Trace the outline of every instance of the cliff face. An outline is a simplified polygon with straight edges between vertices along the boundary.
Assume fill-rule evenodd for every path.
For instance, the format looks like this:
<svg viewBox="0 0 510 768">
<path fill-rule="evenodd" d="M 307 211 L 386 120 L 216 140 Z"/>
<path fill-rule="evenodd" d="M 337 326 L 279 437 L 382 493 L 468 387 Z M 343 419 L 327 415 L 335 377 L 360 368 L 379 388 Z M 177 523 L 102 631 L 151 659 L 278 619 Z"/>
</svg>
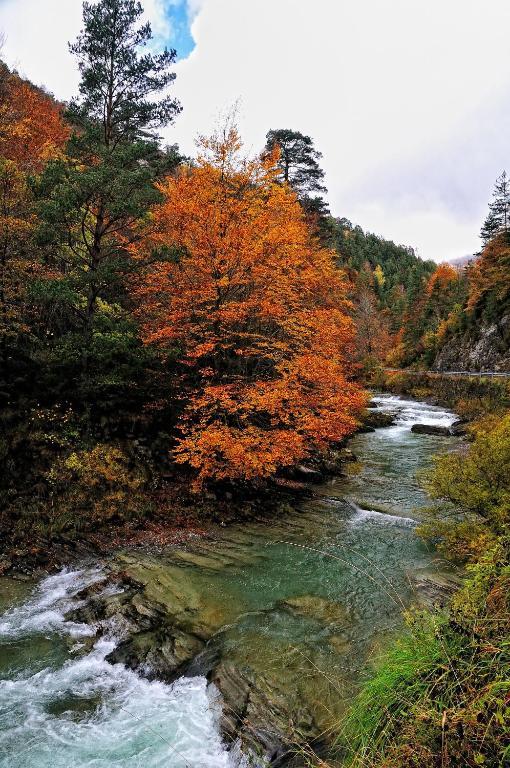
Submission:
<svg viewBox="0 0 510 768">
<path fill-rule="evenodd" d="M 510 371 L 510 314 L 506 314 L 497 323 L 489 324 L 481 323 L 474 333 L 470 333 L 450 339 L 440 351 L 434 360 L 433 370 L 442 371 Z"/>
</svg>

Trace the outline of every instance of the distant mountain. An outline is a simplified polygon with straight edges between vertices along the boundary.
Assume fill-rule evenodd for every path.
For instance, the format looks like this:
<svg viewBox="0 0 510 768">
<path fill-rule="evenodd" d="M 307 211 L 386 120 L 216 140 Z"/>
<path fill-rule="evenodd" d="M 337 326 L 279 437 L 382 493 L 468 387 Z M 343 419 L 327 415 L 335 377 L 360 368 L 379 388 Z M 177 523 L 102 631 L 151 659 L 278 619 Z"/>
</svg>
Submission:
<svg viewBox="0 0 510 768">
<path fill-rule="evenodd" d="M 476 255 L 468 255 L 454 259 L 453 259 L 448 262 L 452 267 L 457 268 L 463 268 L 476 259 Z"/>
</svg>

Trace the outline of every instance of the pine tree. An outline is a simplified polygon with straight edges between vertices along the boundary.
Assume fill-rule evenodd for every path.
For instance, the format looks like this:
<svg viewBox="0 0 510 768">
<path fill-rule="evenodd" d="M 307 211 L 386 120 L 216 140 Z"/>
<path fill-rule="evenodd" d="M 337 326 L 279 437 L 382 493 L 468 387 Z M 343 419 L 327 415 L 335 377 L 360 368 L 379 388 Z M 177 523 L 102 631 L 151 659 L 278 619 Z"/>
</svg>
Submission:
<svg viewBox="0 0 510 768">
<path fill-rule="evenodd" d="M 54 246 L 55 263 L 60 264 L 63 275 L 51 288 L 51 294 L 72 304 L 69 310 L 75 327 L 81 327 L 83 335 L 80 341 L 83 367 L 87 370 L 94 338 L 94 326 L 100 301 L 117 301 L 124 288 L 124 276 L 133 266 L 126 247 L 141 236 L 144 228 L 140 226 L 150 207 L 161 198 L 155 185 L 176 163 L 176 150 L 160 151 L 155 130 L 173 120 L 180 110 L 180 104 L 169 96 L 158 97 L 173 81 L 176 75 L 168 70 L 175 60 L 176 52 L 172 49 L 156 55 L 140 51 L 147 46 L 152 37 L 150 24 L 139 25 L 143 7 L 135 0 L 101 0 L 96 4 L 85 2 L 83 6 L 84 28 L 77 41 L 70 49 L 78 59 L 81 75 L 80 98 L 71 103 L 66 116 L 75 126 L 64 156 L 49 164 L 37 186 L 41 200 L 40 213 L 43 223 L 40 234 L 41 241 Z"/>
<path fill-rule="evenodd" d="M 315 149 L 312 139 L 297 131 L 287 129 L 269 130 L 266 139 L 265 153 L 272 152 L 277 145 L 280 150 L 280 156 L 278 164 L 282 174 L 282 180 L 286 182 L 293 188 L 304 207 L 319 209 L 321 213 L 325 212 L 326 205 L 320 196 L 314 196 L 313 192 L 323 194 L 327 191 L 323 183 L 324 173 L 319 164 L 322 154 Z"/>
<path fill-rule="evenodd" d="M 493 193 L 493 200 L 489 205 L 489 213 L 482 227 L 480 234 L 484 247 L 495 237 L 502 233 L 508 233 L 510 226 L 510 184 L 506 172 L 504 171 L 496 181 Z"/>
</svg>

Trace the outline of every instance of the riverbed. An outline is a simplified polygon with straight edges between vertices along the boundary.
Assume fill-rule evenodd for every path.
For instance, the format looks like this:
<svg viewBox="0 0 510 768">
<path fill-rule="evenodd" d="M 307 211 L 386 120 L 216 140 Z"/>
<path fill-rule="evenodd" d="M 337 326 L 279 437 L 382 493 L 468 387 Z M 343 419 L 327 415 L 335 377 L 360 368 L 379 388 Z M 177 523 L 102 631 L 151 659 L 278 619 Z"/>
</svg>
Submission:
<svg viewBox="0 0 510 768">
<path fill-rule="evenodd" d="M 428 580 L 447 577 L 450 568 L 417 538 L 415 528 L 427 499 L 415 475 L 430 463 L 433 454 L 453 447 L 458 439 L 412 434 L 413 423 L 451 425 L 456 415 L 444 409 L 387 395 L 375 396 L 378 409 L 398 415 L 395 425 L 356 436 L 349 444 L 358 461 L 346 466 L 346 476 L 316 488 L 317 496 L 276 520 L 229 527 L 210 540 L 191 540 L 186 546 L 153 552 L 121 552 L 109 564 L 93 564 L 54 575 L 33 586 L 3 580 L 0 584 L 0 768 L 142 768 L 237 768 L 247 764 L 237 745 L 227 742 L 220 726 L 221 699 L 204 674 L 215 664 L 250 681 L 260 711 L 265 701 L 295 734 L 327 741 L 333 735 L 365 671 L 375 656 L 391 644 L 401 629 L 404 609 L 424 601 L 419 586 Z M 69 617 L 84 602 L 82 589 L 102 579 L 105 570 L 120 569 L 145 586 L 148 597 L 167 608 L 180 624 L 201 638 L 202 650 L 183 676 L 170 683 L 151 679 L 150 669 L 132 670 L 105 660 L 122 638 L 119 626 L 106 626 L 98 638 L 94 627 Z M 264 714 L 253 708 L 253 723 Z M 117 588 L 111 584 L 101 588 L 107 593 Z"/>
</svg>

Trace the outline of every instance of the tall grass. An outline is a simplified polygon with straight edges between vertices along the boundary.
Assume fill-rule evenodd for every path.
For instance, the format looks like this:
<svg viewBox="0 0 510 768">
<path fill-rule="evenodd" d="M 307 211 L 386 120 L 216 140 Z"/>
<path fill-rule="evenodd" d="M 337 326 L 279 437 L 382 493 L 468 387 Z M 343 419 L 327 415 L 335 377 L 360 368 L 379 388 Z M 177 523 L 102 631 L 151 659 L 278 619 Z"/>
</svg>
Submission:
<svg viewBox="0 0 510 768">
<path fill-rule="evenodd" d="M 471 568 L 471 575 L 455 598 L 448 613 L 416 613 L 408 616 L 408 630 L 377 663 L 340 727 L 336 745 L 331 757 L 331 764 L 360 768 L 502 768 L 510 765 L 510 567 L 508 542 L 503 541 Z"/>
</svg>

